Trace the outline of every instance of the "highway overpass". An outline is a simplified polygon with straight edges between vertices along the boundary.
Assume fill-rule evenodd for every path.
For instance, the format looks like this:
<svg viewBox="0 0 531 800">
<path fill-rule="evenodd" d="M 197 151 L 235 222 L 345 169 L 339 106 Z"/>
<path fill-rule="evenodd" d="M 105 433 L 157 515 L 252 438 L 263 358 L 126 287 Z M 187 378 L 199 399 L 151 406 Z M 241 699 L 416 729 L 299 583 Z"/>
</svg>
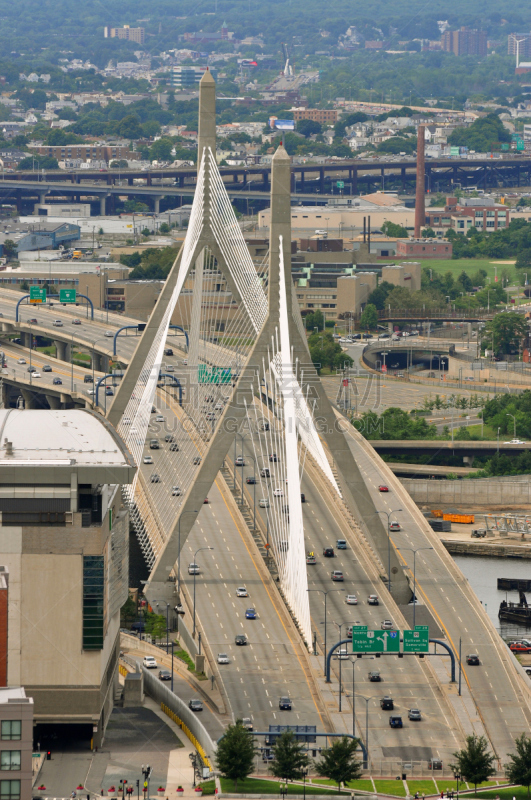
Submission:
<svg viewBox="0 0 531 800">
<path fill-rule="evenodd" d="M 393 440 L 372 440 L 371 444 L 379 454 L 416 456 L 428 454 L 432 455 L 438 455 L 442 453 L 457 454 L 467 457 L 486 455 L 491 456 L 497 453 L 508 455 L 515 455 L 530 449 L 531 443 L 524 442 L 520 444 L 513 444 L 507 441 L 459 441 Z"/>
</svg>

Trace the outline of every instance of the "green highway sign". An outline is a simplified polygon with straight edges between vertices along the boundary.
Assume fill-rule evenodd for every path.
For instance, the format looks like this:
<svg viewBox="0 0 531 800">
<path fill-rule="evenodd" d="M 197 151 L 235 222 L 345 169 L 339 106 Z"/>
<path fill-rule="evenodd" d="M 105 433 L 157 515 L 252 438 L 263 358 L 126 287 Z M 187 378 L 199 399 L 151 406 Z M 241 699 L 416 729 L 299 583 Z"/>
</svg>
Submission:
<svg viewBox="0 0 531 800">
<path fill-rule="evenodd" d="M 400 632 L 392 630 L 368 630 L 362 626 L 354 626 L 352 635 L 353 641 L 353 653 L 398 653 L 400 648 Z"/>
<path fill-rule="evenodd" d="M 428 626 L 416 626 L 414 630 L 403 630 L 403 653 L 429 653 L 429 630 Z"/>
<path fill-rule="evenodd" d="M 337 181 L 336 184 L 337 188 L 340 189 L 344 189 L 344 181 Z"/>
<path fill-rule="evenodd" d="M 46 287 L 34 286 L 30 286 L 30 303 L 46 303 Z"/>
<path fill-rule="evenodd" d="M 60 303 L 76 303 L 76 297 L 77 293 L 75 289 L 61 289 L 59 295 L 60 293 Z"/>
</svg>

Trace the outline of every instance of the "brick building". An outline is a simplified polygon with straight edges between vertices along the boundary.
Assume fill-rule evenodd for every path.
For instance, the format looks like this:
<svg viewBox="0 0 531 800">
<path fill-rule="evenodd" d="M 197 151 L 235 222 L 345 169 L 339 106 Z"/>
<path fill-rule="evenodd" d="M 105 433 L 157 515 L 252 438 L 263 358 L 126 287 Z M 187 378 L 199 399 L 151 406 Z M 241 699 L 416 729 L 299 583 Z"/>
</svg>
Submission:
<svg viewBox="0 0 531 800">
<path fill-rule="evenodd" d="M 25 690 L 21 685 L 0 689 L 0 796 L 6 800 L 32 800 L 32 755 L 33 733 L 33 713 L 34 705 L 32 697 L 26 697 Z"/>
<path fill-rule="evenodd" d="M 109 162 L 115 159 L 134 160 L 139 160 L 139 153 L 133 151 L 126 145 L 109 145 L 105 144 L 93 145 L 80 145 L 72 144 L 70 145 L 60 145 L 52 146 L 42 145 L 35 148 L 36 152 L 43 155 L 53 157 L 60 161 L 72 159 L 80 159 L 84 161 L 93 160 L 99 160 Z"/>
<path fill-rule="evenodd" d="M 451 228 L 458 232 L 466 233 L 470 228 L 474 227 L 480 230 L 489 231 L 502 229 L 508 226 L 510 222 L 510 211 L 508 207 L 502 204 L 496 204 L 492 198 L 470 198 L 460 201 L 454 197 L 447 197 L 444 209 L 429 208 L 426 214 L 426 225 L 432 228 L 436 233 L 438 237 L 444 236 L 446 231 Z"/>
<path fill-rule="evenodd" d="M 104 27 L 104 38 L 116 38 L 131 41 L 140 44 L 144 44 L 145 38 L 145 29 L 141 27 L 135 28 L 134 29 L 127 25 L 119 28 L 115 28 L 107 26 Z"/>
<path fill-rule="evenodd" d="M 311 120 L 320 123 L 327 123 L 334 124 L 338 121 L 339 115 L 337 109 L 321 109 L 297 108 L 293 110 L 293 118 L 295 121 L 304 120 Z"/>
<path fill-rule="evenodd" d="M 484 57 L 487 53 L 487 36 L 486 32 L 463 27 L 455 31 L 446 30 L 442 35 L 441 42 L 442 49 L 448 52 L 452 52 L 457 56 L 475 55 Z"/>
<path fill-rule="evenodd" d="M 403 258 L 407 257 L 437 259 L 446 259 L 452 257 L 452 244 L 446 240 L 441 240 L 430 238 L 425 239 L 397 239 L 396 250 L 397 257 Z"/>
</svg>

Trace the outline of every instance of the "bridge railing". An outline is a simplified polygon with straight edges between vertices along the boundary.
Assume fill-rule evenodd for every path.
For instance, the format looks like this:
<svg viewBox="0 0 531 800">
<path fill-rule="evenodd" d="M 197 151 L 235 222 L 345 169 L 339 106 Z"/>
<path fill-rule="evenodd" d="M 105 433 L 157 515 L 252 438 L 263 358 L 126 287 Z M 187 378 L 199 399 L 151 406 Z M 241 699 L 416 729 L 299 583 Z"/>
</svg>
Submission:
<svg viewBox="0 0 531 800">
<path fill-rule="evenodd" d="M 428 310 L 420 308 L 392 309 L 390 314 L 388 309 L 384 309 L 378 310 L 378 319 L 400 320 L 399 319 L 409 320 L 413 319 L 421 321 L 429 321 L 435 319 L 454 319 L 460 321 L 476 320 L 483 318 L 490 318 L 494 313 L 486 308 L 480 308 L 473 311 L 460 309 L 452 309 L 447 307 L 433 310 Z"/>
</svg>

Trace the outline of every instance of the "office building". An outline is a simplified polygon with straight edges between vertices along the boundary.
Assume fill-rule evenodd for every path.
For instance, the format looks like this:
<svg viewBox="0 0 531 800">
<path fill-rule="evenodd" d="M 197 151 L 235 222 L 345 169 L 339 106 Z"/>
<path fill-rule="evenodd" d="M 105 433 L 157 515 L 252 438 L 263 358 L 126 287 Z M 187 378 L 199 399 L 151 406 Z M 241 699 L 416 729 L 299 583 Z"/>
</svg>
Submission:
<svg viewBox="0 0 531 800">
<path fill-rule="evenodd" d="M 444 51 L 451 52 L 458 56 L 465 56 L 469 55 L 484 56 L 487 54 L 487 34 L 483 31 L 463 27 L 458 30 L 453 31 L 447 30 L 442 34 L 441 45 Z"/>
<path fill-rule="evenodd" d="M 120 608 L 128 597 L 128 557 L 129 515 L 121 501 L 121 485 L 131 483 L 136 470 L 133 459 L 113 427 L 103 417 L 87 410 L 43 410 L 2 408 L 0 412 L 2 439 L 0 462 L 0 563 L 8 569 L 7 687 L 25 687 L 27 695 L 33 699 L 35 724 L 76 725 L 80 738 L 99 747 L 114 701 L 119 651 Z M 32 393 L 25 395 L 26 406 L 32 406 Z"/>
<path fill-rule="evenodd" d="M 179 88 L 183 88 L 198 87 L 200 81 L 205 72 L 209 69 L 215 81 L 217 74 L 217 69 L 210 69 L 205 66 L 198 66 L 188 65 L 186 66 L 174 66 L 172 73 L 172 86 Z"/>
<path fill-rule="evenodd" d="M 26 697 L 24 687 L 13 687 L 9 688 L 0 688 L 0 796 L 6 800 L 32 800 L 32 755 L 33 733 L 33 713 L 34 705 L 32 697 Z M 2 573 L 0 571 L 0 586 Z"/>
<path fill-rule="evenodd" d="M 116 38 L 131 41 L 138 44 L 144 44 L 145 38 L 145 29 L 141 27 L 135 28 L 125 25 L 125 26 L 117 28 L 106 26 L 104 28 L 104 38 Z"/>
</svg>

